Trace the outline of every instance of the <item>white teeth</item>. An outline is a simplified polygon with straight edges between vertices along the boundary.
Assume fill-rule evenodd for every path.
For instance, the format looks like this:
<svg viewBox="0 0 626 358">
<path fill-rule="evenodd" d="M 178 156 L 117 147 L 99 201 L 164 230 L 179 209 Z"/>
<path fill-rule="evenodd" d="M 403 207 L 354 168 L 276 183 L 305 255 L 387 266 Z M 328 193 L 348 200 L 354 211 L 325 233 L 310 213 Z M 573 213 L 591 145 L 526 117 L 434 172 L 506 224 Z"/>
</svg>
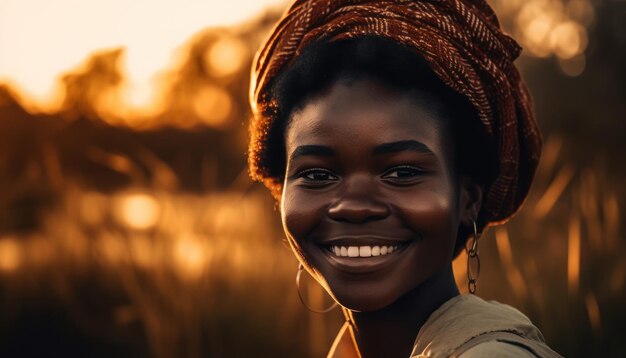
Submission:
<svg viewBox="0 0 626 358">
<path fill-rule="evenodd" d="M 373 256 L 371 254 L 372 248 L 369 246 L 362 246 L 360 247 L 359 248 L 359 256 L 362 257 L 369 257 Z"/>
<path fill-rule="evenodd" d="M 349 247 L 348 248 L 348 257 L 358 257 L 359 255 L 359 248 L 356 246 L 351 246 Z"/>
<path fill-rule="evenodd" d="M 331 246 L 330 251 L 335 255 L 341 257 L 364 257 L 381 256 L 390 254 L 399 249 L 401 245 L 397 245 L 393 246 Z"/>
</svg>

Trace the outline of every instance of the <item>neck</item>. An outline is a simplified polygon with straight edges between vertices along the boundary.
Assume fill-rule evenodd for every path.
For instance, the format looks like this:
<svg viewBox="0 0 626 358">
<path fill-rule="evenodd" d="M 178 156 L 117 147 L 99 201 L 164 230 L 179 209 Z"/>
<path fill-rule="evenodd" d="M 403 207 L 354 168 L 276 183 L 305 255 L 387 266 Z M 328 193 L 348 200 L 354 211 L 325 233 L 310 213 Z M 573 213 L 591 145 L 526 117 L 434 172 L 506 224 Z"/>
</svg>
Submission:
<svg viewBox="0 0 626 358">
<path fill-rule="evenodd" d="M 459 293 L 454 280 L 451 264 L 434 275 L 427 281 L 410 291 L 392 304 L 378 311 L 368 312 L 345 311 L 352 324 L 352 334 L 355 339 L 362 358 L 375 358 L 379 357 L 400 358 L 409 357 L 415 340 L 419 331 L 430 315 L 445 302 Z"/>
</svg>

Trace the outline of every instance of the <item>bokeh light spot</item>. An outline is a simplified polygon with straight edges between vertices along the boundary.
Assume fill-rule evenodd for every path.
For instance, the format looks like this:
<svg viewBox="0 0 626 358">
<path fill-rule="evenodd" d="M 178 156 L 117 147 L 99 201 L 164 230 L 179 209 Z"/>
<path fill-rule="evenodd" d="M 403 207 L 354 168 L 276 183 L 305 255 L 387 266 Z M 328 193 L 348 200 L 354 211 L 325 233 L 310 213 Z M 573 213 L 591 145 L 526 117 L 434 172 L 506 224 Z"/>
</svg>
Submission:
<svg viewBox="0 0 626 358">
<path fill-rule="evenodd" d="M 559 59 L 559 65 L 562 72 L 566 75 L 572 77 L 577 77 L 583 73 L 586 65 L 586 57 L 583 53 L 574 57 L 567 59 Z"/>
<path fill-rule="evenodd" d="M 147 112 L 151 109 L 153 109 L 156 104 L 156 86 L 150 81 L 136 82 L 128 81 L 122 88 L 122 97 L 127 106 L 133 109 Z"/>
<path fill-rule="evenodd" d="M 157 200 L 148 194 L 138 193 L 122 195 L 117 201 L 114 212 L 119 221 L 130 228 L 140 230 L 148 229 L 154 227 L 156 224 L 160 215 L 160 206 Z"/>
<path fill-rule="evenodd" d="M 9 272 L 16 270 L 19 266 L 21 262 L 21 249 L 18 242 L 14 239 L 9 238 L 0 239 L 0 271 Z"/>
<path fill-rule="evenodd" d="M 179 272 L 183 278 L 192 279 L 198 279 L 202 274 L 208 259 L 206 248 L 198 238 L 195 238 L 190 235 L 184 235 L 175 243 L 174 258 Z"/>
<path fill-rule="evenodd" d="M 540 57 L 545 57 L 550 55 L 550 49 L 547 44 L 547 40 L 550 36 L 552 28 L 552 20 L 547 16 L 538 16 L 538 17 L 529 22 L 525 28 L 525 34 L 529 47 L 533 52 L 536 55 Z"/>
<path fill-rule="evenodd" d="M 211 74 L 217 77 L 223 77 L 235 74 L 237 72 L 243 67 L 245 59 L 247 58 L 247 49 L 245 45 L 242 41 L 235 38 L 229 38 L 225 37 L 215 42 L 206 53 L 205 58 L 205 62 Z"/>
<path fill-rule="evenodd" d="M 211 85 L 207 85 L 196 93 L 193 102 L 193 108 L 197 116 L 207 125 L 215 127 L 221 127 L 226 125 L 231 114 L 233 106 L 232 100 L 230 94 L 225 90 L 219 87 Z"/>
<path fill-rule="evenodd" d="M 580 25 L 572 21 L 568 21 L 560 24 L 554 28 L 550 35 L 550 44 L 555 54 L 562 59 L 569 59 L 581 53 L 586 47 L 586 37 L 584 29 L 582 29 Z"/>
</svg>

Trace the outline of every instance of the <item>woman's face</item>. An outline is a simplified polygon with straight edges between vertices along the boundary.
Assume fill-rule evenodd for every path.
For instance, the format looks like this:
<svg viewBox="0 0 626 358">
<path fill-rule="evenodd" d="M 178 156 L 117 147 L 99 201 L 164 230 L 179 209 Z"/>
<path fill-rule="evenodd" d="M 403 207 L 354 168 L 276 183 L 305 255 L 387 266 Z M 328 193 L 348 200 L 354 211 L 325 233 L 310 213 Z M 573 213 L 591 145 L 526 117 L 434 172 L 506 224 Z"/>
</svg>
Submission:
<svg viewBox="0 0 626 358">
<path fill-rule="evenodd" d="M 293 113 L 285 134 L 287 165 L 281 205 L 282 222 L 289 241 L 295 253 L 317 280 L 344 306 L 352 310 L 371 311 L 386 307 L 450 264 L 459 225 L 466 204 L 453 177 L 451 140 L 436 113 L 416 97 L 392 91 L 372 81 L 358 80 L 351 83 L 338 81 L 322 94 L 310 99 L 298 110 Z"/>
</svg>

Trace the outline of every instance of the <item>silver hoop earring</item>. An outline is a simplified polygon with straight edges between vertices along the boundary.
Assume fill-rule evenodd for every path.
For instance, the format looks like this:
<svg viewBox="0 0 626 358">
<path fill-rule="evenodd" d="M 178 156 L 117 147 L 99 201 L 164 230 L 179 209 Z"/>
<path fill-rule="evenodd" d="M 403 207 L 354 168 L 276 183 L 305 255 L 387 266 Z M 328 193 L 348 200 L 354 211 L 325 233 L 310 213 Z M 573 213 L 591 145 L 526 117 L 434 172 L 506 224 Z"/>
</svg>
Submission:
<svg viewBox="0 0 626 358">
<path fill-rule="evenodd" d="M 470 239 L 471 241 L 469 247 L 466 243 L 465 249 L 468 257 L 467 260 L 467 269 L 468 285 L 468 289 L 471 294 L 475 294 L 477 287 L 478 280 L 480 273 L 480 260 L 478 246 L 480 235 L 477 230 L 476 222 L 474 219 L 473 224 L 473 235 Z M 475 262 L 476 271 L 475 276 L 472 270 L 472 260 L 476 261 Z"/>
<path fill-rule="evenodd" d="M 304 269 L 303 263 L 299 263 L 298 270 L 296 276 L 296 287 L 298 295 L 299 298 L 301 302 L 309 311 L 322 314 L 323 313 L 327 313 L 331 311 L 336 308 L 338 304 L 336 301 L 329 307 L 323 310 L 317 310 L 313 309 L 307 304 L 305 302 L 300 291 L 300 278 L 301 274 Z"/>
</svg>

